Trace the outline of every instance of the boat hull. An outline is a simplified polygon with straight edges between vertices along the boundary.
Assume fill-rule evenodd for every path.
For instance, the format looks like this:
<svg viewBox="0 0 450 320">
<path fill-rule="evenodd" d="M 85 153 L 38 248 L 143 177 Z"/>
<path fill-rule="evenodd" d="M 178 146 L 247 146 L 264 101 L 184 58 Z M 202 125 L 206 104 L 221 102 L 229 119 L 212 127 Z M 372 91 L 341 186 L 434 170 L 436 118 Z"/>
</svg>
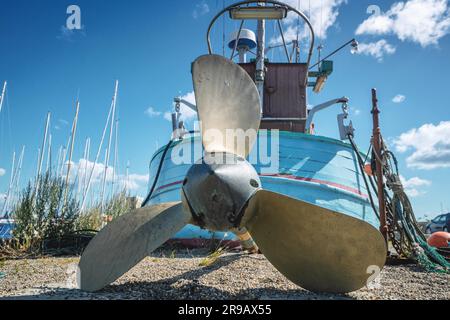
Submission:
<svg viewBox="0 0 450 320">
<path fill-rule="evenodd" d="M 378 228 L 379 222 L 370 204 L 367 191 L 356 155 L 350 144 L 330 138 L 299 133 L 263 130 L 259 133 L 257 144 L 249 158 L 259 175 L 264 189 L 280 193 L 332 210 L 363 220 Z M 191 165 L 202 157 L 201 141 L 199 136 L 190 136 L 182 140 L 174 143 L 167 149 L 155 189 L 148 205 L 180 200 L 182 183 Z M 229 240 L 236 239 L 232 233 L 215 233 L 188 225 L 173 238 L 178 239 L 215 238 Z M 150 176 L 154 179 L 166 147 L 163 147 L 154 154 L 150 164 Z"/>
</svg>

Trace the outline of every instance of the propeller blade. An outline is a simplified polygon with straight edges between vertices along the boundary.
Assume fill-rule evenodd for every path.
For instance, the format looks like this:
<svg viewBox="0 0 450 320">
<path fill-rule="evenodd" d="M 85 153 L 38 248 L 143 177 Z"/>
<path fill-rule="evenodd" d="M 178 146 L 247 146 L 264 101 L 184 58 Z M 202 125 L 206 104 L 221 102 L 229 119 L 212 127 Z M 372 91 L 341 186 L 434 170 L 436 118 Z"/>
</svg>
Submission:
<svg viewBox="0 0 450 320">
<path fill-rule="evenodd" d="M 206 152 L 224 152 L 236 154 L 246 158 L 256 141 L 261 119 L 260 100 L 257 88 L 253 80 L 245 70 L 230 60 L 218 55 L 206 55 L 200 57 L 193 63 L 192 70 L 194 88 L 199 119 L 202 123 L 202 139 Z M 227 129 L 231 129 L 228 134 L 234 134 L 238 128 L 240 133 L 237 140 L 232 136 L 227 139 Z M 244 138 L 245 143 L 241 143 Z"/>
<path fill-rule="evenodd" d="M 173 235 L 190 222 L 191 216 L 183 208 L 180 201 L 175 203 L 166 203 L 138 209 L 119 217 L 102 229 L 89 244 L 82 255 L 79 265 L 78 276 L 78 285 L 81 290 L 92 292 L 97 291 L 116 280 L 152 252 L 168 240 Z"/>
<path fill-rule="evenodd" d="M 385 263 L 387 251 L 384 239 L 379 231 L 369 224 L 361 220 L 273 192 L 261 190 L 251 199 L 244 219 L 244 223 L 262 252 L 273 265 L 290 280 L 300 286 L 311 291 L 318 292 L 345 293 L 355 291 L 365 286 L 375 270 L 381 271 Z"/>
</svg>

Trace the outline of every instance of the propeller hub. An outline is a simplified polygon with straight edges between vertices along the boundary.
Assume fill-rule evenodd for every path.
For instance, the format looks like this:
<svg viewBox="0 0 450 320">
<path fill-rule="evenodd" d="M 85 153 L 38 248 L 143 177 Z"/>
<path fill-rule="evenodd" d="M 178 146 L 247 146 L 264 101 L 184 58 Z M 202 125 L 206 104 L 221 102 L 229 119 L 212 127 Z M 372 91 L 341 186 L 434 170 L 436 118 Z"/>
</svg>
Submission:
<svg viewBox="0 0 450 320">
<path fill-rule="evenodd" d="M 261 183 L 258 175 L 253 166 L 242 157 L 228 153 L 207 153 L 203 158 L 192 166 L 188 172 L 183 185 L 184 200 L 189 208 L 195 221 L 199 226 L 215 231 L 227 231 L 239 227 L 247 204 L 249 200 L 257 191 L 261 189 Z"/>
</svg>

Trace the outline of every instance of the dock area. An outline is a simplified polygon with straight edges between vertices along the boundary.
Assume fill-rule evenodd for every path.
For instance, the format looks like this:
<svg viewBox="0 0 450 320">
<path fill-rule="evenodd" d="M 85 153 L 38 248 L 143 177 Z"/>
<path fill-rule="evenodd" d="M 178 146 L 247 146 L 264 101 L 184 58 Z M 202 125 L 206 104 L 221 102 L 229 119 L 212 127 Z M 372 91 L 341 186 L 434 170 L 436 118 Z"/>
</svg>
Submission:
<svg viewBox="0 0 450 320">
<path fill-rule="evenodd" d="M 80 257 L 62 258 L 50 258 L 7 260 L 0 262 L 0 300 L 11 299 L 44 300 L 154 300 L 174 299 L 179 300 L 216 299 L 271 300 L 381 300 L 413 300 L 417 299 L 436 300 L 450 300 L 450 274 L 427 273 L 415 265 L 404 265 L 386 266 L 378 279 L 367 288 L 348 294 L 318 294 L 304 290 L 290 282 L 269 263 L 263 255 L 250 255 L 234 252 L 227 252 L 213 260 L 208 260 L 206 249 L 195 249 L 197 250 L 160 251 L 148 257 L 114 283 L 98 293 L 86 293 L 76 289 L 76 267 Z"/>
</svg>

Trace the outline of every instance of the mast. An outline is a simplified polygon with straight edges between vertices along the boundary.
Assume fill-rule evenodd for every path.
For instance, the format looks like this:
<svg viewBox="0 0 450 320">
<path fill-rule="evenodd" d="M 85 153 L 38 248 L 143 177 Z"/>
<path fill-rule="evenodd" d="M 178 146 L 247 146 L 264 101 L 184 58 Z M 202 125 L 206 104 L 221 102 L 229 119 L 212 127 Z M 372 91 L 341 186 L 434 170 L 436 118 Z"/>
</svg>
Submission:
<svg viewBox="0 0 450 320">
<path fill-rule="evenodd" d="M 38 171 L 37 175 L 38 177 L 41 175 L 43 159 L 44 159 L 45 151 L 47 140 L 49 126 L 51 114 L 52 113 L 48 112 L 46 120 L 46 122 L 43 140 L 41 149 L 40 158 L 39 156 Z"/>
<path fill-rule="evenodd" d="M 58 176 L 62 178 L 63 176 L 65 164 L 66 154 L 67 156 L 67 149 L 64 145 L 63 147 L 61 157 L 61 159 L 60 168 L 57 169 L 59 172 Z"/>
<path fill-rule="evenodd" d="M 377 155 L 376 160 L 377 191 L 379 203 L 380 223 L 380 231 L 384 237 L 386 241 L 388 240 L 387 236 L 388 230 L 386 219 L 386 205 L 384 191 L 384 181 L 382 157 L 381 146 L 382 145 L 381 138 L 379 122 L 379 117 L 380 111 L 378 107 L 378 102 L 377 93 L 376 89 L 372 89 L 372 101 L 373 107 L 372 111 L 373 119 L 373 140 L 374 150 Z"/>
<path fill-rule="evenodd" d="M 14 200 L 14 197 L 17 191 L 19 183 L 20 175 L 22 167 L 23 160 L 25 148 L 23 145 L 21 153 L 18 160 L 16 165 L 16 154 L 14 151 L 13 156 L 11 173 L 10 182 L 5 200 L 1 211 L 0 212 L 3 215 L 1 216 L 5 215 L 12 197 Z"/>
<path fill-rule="evenodd" d="M 83 185 L 85 180 L 84 180 L 86 175 L 85 172 L 86 170 L 81 174 L 80 175 L 81 169 L 81 162 L 78 167 L 77 173 L 78 181 L 77 191 L 78 197 L 80 196 L 82 189 L 84 192 L 84 187 Z M 87 160 L 88 146 L 89 142 L 89 138 L 87 138 L 85 144 L 85 146 L 83 154 L 83 158 L 85 161 L 85 168 L 86 168 Z"/>
<path fill-rule="evenodd" d="M 56 168 L 56 174 L 59 178 L 59 171 L 62 155 L 62 146 L 60 146 L 58 150 L 58 158 Z"/>
<path fill-rule="evenodd" d="M 36 173 L 36 177 L 37 177 L 39 170 L 39 166 L 40 152 L 40 148 L 38 148 L 37 159 Z"/>
<path fill-rule="evenodd" d="M 265 20 L 258 20 L 257 25 L 257 45 L 256 68 L 255 81 L 260 97 L 261 104 L 260 111 L 263 115 L 264 95 L 265 68 Z M 265 6 L 264 2 L 260 2 L 257 6 Z"/>
<path fill-rule="evenodd" d="M 73 122 L 71 136 L 71 141 L 70 145 L 69 158 L 67 171 L 66 175 L 64 191 L 64 204 L 66 204 L 67 198 L 67 192 L 69 183 L 69 179 L 71 167 L 74 145 L 76 135 L 79 110 L 80 104 L 78 100 L 76 104 L 76 109 L 75 116 Z"/>
<path fill-rule="evenodd" d="M 85 161 L 85 167 L 83 181 L 83 193 L 85 192 L 87 184 L 87 178 L 88 164 L 90 157 L 90 149 L 91 141 L 90 137 L 88 137 L 86 142 L 87 146 L 87 149 Z"/>
<path fill-rule="evenodd" d="M 113 122 L 115 118 L 116 105 L 118 89 L 118 87 L 119 83 L 117 79 L 115 85 L 115 90 L 112 102 L 113 107 L 112 112 L 111 122 L 109 136 L 108 143 L 108 147 L 106 151 L 105 167 L 103 180 L 101 196 L 101 213 L 103 213 L 103 209 L 105 194 L 107 172 L 109 165 L 110 154 L 112 138 L 114 127 L 114 122 Z"/>
<path fill-rule="evenodd" d="M 2 92 L 0 96 L 0 112 L 1 112 L 3 104 L 6 91 L 7 83 L 7 81 L 5 81 L 3 87 Z"/>
<path fill-rule="evenodd" d="M 21 154 L 19 158 L 18 166 L 17 170 L 18 170 L 16 179 L 14 189 L 14 193 L 17 195 L 19 192 L 20 179 L 21 175 L 22 167 L 25 151 L 25 146 L 23 146 L 22 149 Z"/>
<path fill-rule="evenodd" d="M 7 207 L 8 201 L 9 203 L 9 198 L 11 193 L 11 189 L 14 181 L 15 169 L 15 163 L 16 155 L 15 150 L 13 153 L 11 170 L 10 181 L 8 188 L 7 194 L 3 204 L 2 210 L 1 212 L 2 216 L 6 213 Z"/>
<path fill-rule="evenodd" d="M 119 172 L 117 171 L 119 171 L 117 167 L 118 161 L 118 137 L 119 123 L 119 119 L 117 119 L 115 123 L 116 124 L 115 133 L 114 155 L 113 166 L 113 171 L 112 186 L 111 190 L 112 188 L 111 194 L 114 195 L 115 179 L 117 175 L 118 177 Z"/>
<path fill-rule="evenodd" d="M 48 171 L 51 170 L 51 156 L 52 140 L 52 136 L 50 133 L 49 138 L 49 140 L 47 154 L 47 159 L 46 172 L 50 172 Z"/>
<path fill-rule="evenodd" d="M 83 211 L 86 204 L 87 198 L 90 188 L 94 170 L 97 165 L 100 155 L 107 129 L 111 118 L 111 115 L 114 104 L 112 102 L 111 105 L 103 131 L 99 147 L 98 147 L 96 156 L 93 167 L 91 169 L 87 183 L 86 189 L 84 193 L 81 208 L 80 210 Z"/>
</svg>

